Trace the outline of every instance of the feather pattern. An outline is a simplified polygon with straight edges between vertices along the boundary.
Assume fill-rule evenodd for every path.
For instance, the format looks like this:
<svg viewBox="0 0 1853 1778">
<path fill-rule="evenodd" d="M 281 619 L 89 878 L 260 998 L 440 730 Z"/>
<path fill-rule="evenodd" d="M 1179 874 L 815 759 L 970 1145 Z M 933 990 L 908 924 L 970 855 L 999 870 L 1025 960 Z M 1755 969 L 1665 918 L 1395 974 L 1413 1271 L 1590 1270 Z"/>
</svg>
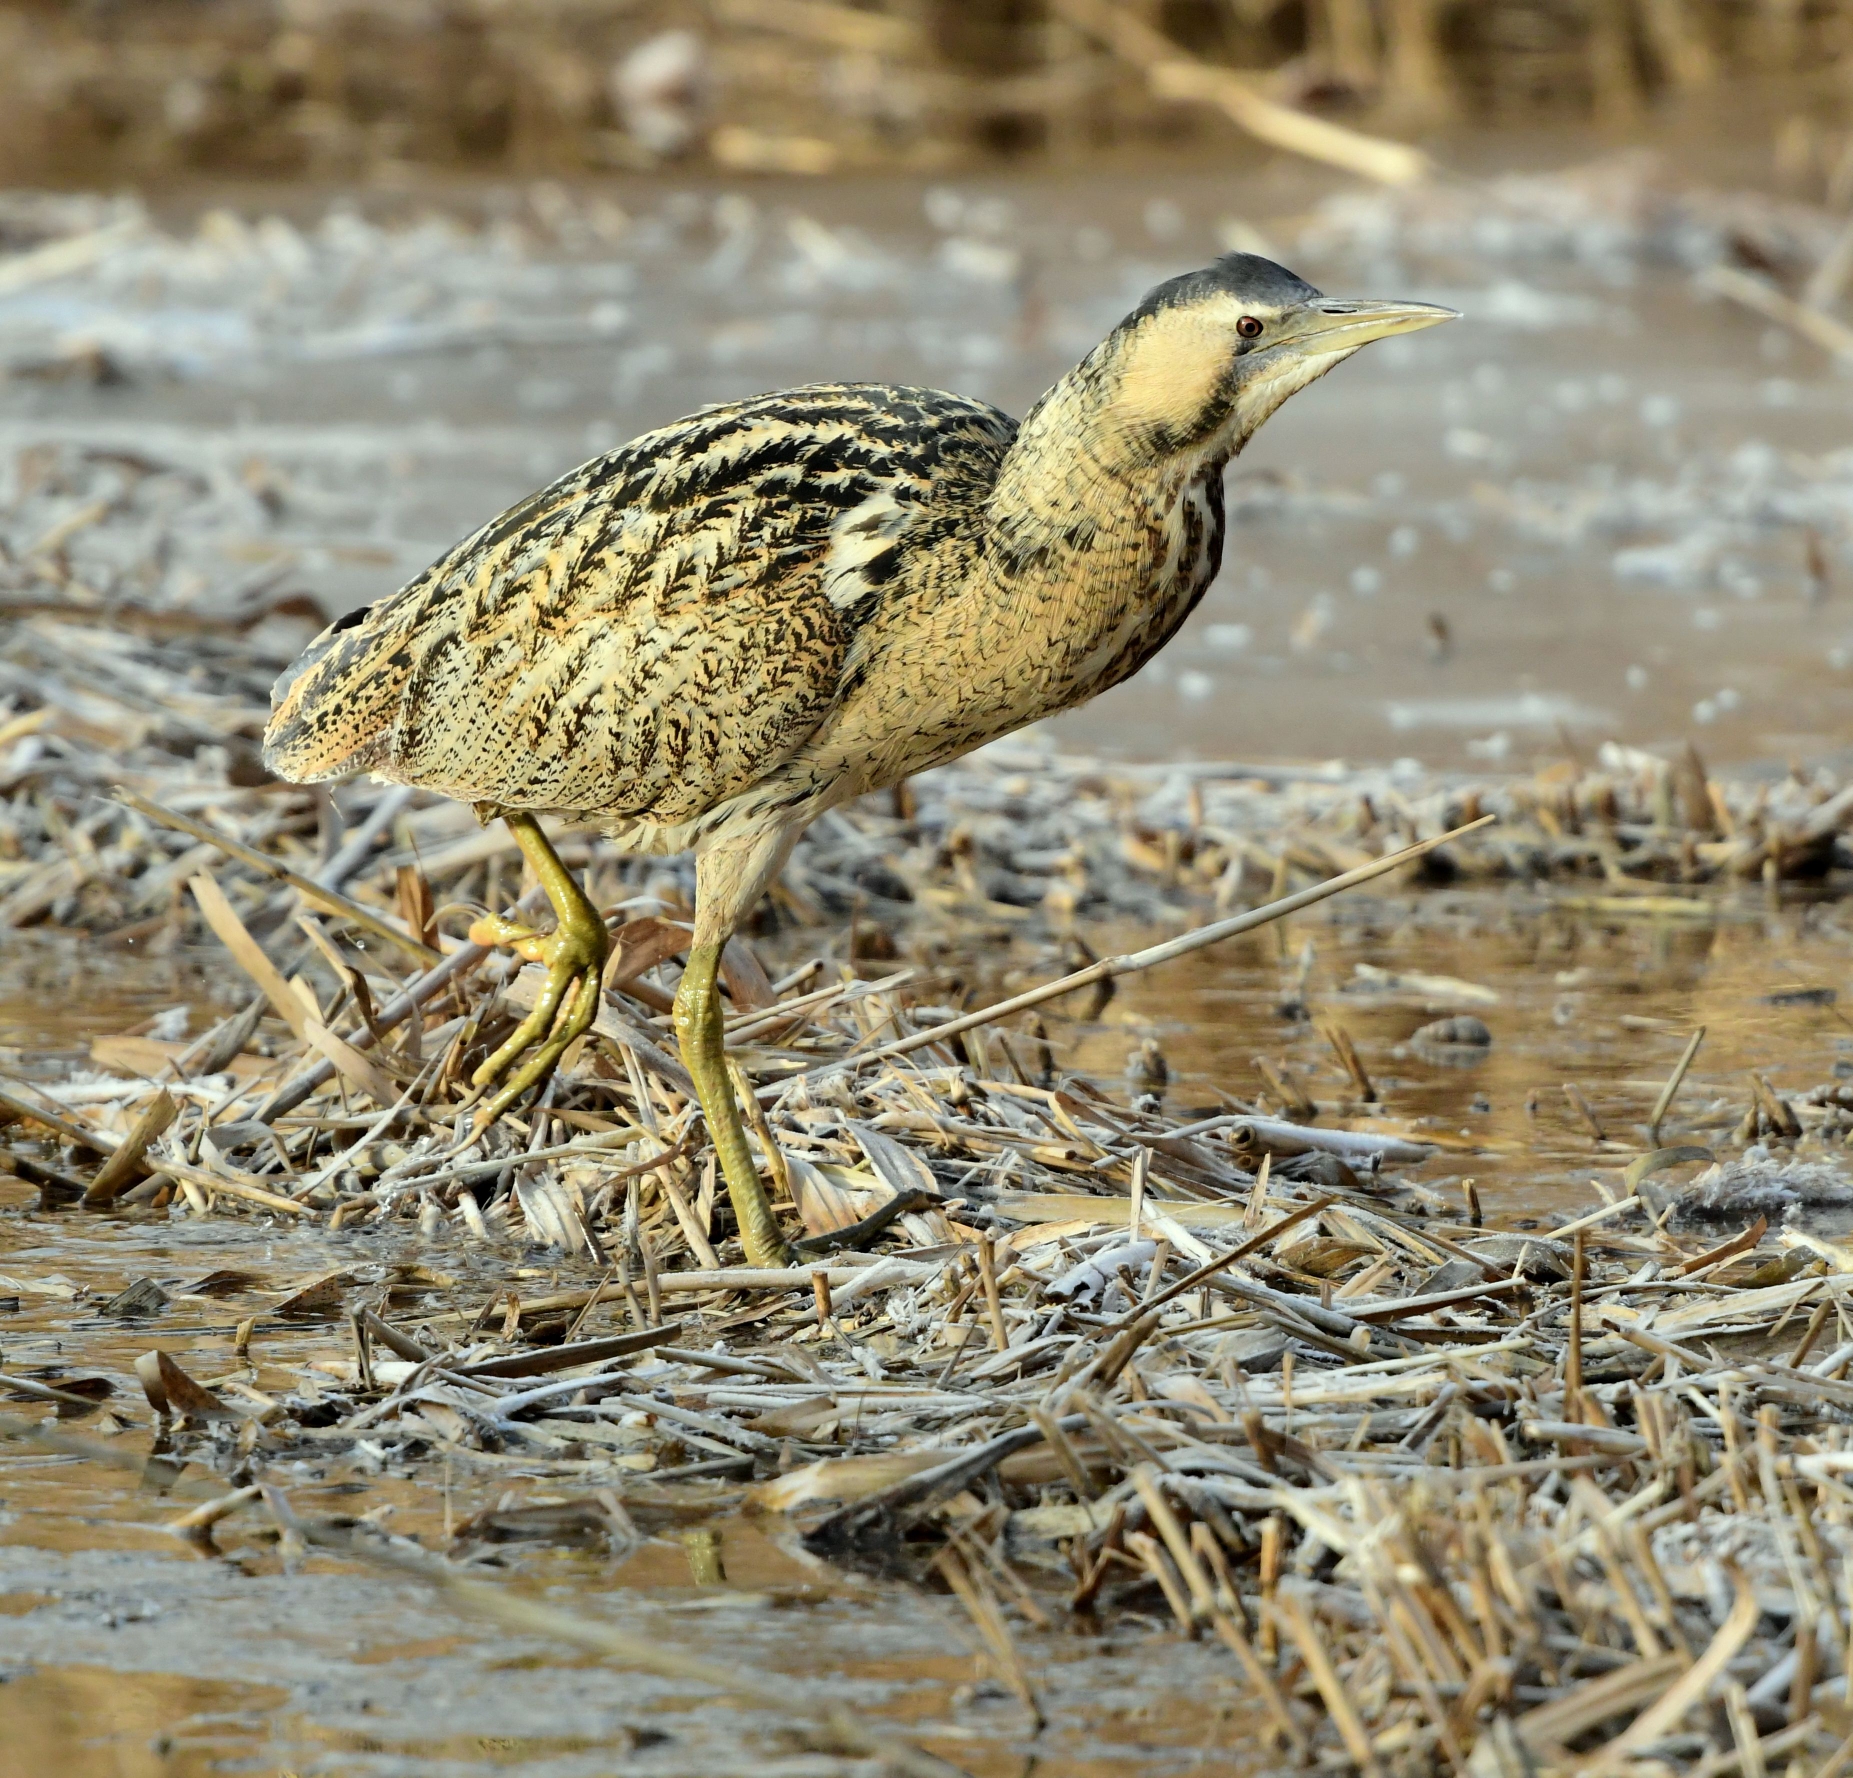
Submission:
<svg viewBox="0 0 1853 1778">
<path fill-rule="evenodd" d="M 1277 405 L 1371 337 L 1448 316 L 1420 305 L 1326 304 L 1316 290 L 1270 263 L 1235 254 L 1158 289 L 1018 422 L 983 402 L 937 390 L 825 383 L 707 408 L 582 465 L 485 526 L 399 592 L 331 626 L 277 684 L 265 758 L 278 775 L 304 782 L 365 770 L 498 810 L 560 811 L 594 819 L 634 849 L 733 846 L 765 865 L 814 814 L 1077 704 L 1134 674 L 1173 636 L 1219 571 L 1224 535 L 1222 469 Z"/>
<path fill-rule="evenodd" d="M 1015 427 L 986 404 L 936 391 L 821 385 L 708 409 L 585 464 L 484 527 L 398 593 L 332 627 L 281 680 L 267 743 L 273 769 L 300 782 L 366 769 L 478 803 L 594 812 L 620 822 L 683 823 L 739 793 L 793 756 L 837 698 L 852 643 L 910 539 L 992 480 Z"/>
</svg>

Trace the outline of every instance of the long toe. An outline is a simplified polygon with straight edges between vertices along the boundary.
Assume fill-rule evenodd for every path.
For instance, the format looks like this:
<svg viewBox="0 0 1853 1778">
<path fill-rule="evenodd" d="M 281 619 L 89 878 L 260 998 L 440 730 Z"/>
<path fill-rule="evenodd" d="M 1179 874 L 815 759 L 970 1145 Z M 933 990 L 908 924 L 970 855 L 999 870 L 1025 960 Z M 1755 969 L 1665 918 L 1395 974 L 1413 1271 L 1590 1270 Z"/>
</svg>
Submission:
<svg viewBox="0 0 1853 1778">
<path fill-rule="evenodd" d="M 479 1089 L 491 1086 L 538 1037 L 542 1039 L 498 1092 L 473 1114 L 473 1128 L 480 1133 L 531 1088 L 544 1083 L 571 1045 L 595 1023 L 602 992 L 602 971 L 580 972 L 568 978 L 568 991 L 548 1002 L 544 991 L 543 1002 L 503 1046 L 477 1070 L 474 1080 Z M 543 1006 L 549 1006 L 548 1024 L 531 1030 Z"/>
<path fill-rule="evenodd" d="M 609 946 L 603 924 L 568 922 L 534 943 L 548 971 L 532 1010 L 505 1042 L 475 1070 L 471 1081 L 479 1091 L 500 1085 L 500 1090 L 476 1111 L 473 1121 L 476 1129 L 484 1128 L 531 1088 L 544 1083 L 571 1044 L 595 1023 L 601 998 L 603 970 Z M 524 954 L 531 954 L 525 944 L 517 947 Z"/>
<path fill-rule="evenodd" d="M 511 1035 L 474 1072 L 472 1083 L 480 1088 L 492 1085 L 504 1075 L 522 1053 L 548 1036 L 568 993 L 578 981 L 578 970 L 557 965 L 550 969 L 534 1007 Z"/>
</svg>

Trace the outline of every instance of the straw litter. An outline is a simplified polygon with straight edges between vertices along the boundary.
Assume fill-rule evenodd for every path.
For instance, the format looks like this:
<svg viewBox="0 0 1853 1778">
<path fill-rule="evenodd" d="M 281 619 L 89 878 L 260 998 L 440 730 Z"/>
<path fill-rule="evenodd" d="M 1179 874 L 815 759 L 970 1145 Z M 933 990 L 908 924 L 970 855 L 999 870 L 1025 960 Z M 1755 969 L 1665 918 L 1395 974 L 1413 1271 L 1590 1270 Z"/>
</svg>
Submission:
<svg viewBox="0 0 1853 1778">
<path fill-rule="evenodd" d="M 829 1561 L 948 1588 L 967 1610 L 1002 1684 L 1039 1711 L 1019 1627 L 1105 1621 L 1216 1639 L 1280 1753 L 1364 1771 L 1718 1773 L 1820 1761 L 1846 1728 L 1853 1251 L 1783 1217 L 1844 1144 L 1843 1089 L 1759 1089 L 1726 1154 L 1665 1139 L 1615 1172 L 1604 1208 L 1552 1230 L 1499 1229 L 1419 1177 L 1435 1146 L 1379 1104 L 1362 1065 L 1339 1101 L 1233 1100 L 1216 1116 L 1168 1112 L 1161 1057 L 1120 1098 L 1058 1066 L 1065 1001 L 1004 1019 L 946 1004 L 932 949 L 962 921 L 1041 922 L 1071 946 L 1076 908 L 1200 915 L 1388 854 L 1394 841 L 1496 805 L 1509 815 L 1403 870 L 1607 874 L 1610 900 L 1697 900 L 1692 879 L 1824 869 L 1834 863 L 1846 793 L 1795 781 L 1741 804 L 1687 761 L 1638 763 L 1612 777 L 1399 793 L 1384 779 L 1175 776 L 1130 799 L 1126 779 L 1075 766 L 1064 797 L 1016 763 L 983 760 L 823 826 L 773 899 L 784 940 L 849 925 L 850 966 L 819 956 L 775 977 L 750 940 L 729 954 L 729 1047 L 775 1201 L 802 1239 L 794 1268 L 746 1269 L 666 1017 L 687 906 L 673 866 L 626 863 L 569 834 L 618 936 L 600 1022 L 535 1103 L 473 1137 L 462 1083 L 519 1014 L 527 983 L 505 960 L 446 936 L 458 904 L 512 902 L 521 891 L 500 838 L 399 790 L 352 786 L 331 799 L 235 776 L 261 709 L 237 628 L 191 630 L 185 658 L 159 634 L 30 618 L 15 629 L 11 918 L 67 921 L 108 942 L 220 943 L 247 980 L 245 1001 L 207 1031 L 100 1037 L 85 1070 L 11 1069 L 0 1085 L 6 1163 L 50 1208 L 318 1225 L 340 1263 L 287 1285 L 239 1272 L 188 1287 L 239 1301 L 241 1356 L 277 1330 L 332 1323 L 342 1340 L 285 1391 L 190 1374 L 156 1343 L 134 1369 L 163 1444 L 249 1488 L 292 1452 L 468 1464 L 575 1482 L 567 1502 L 497 1509 L 455 1528 L 456 1555 L 517 1539 L 621 1538 L 744 1506 Z M 122 1432 L 142 1417 L 107 1377 L 3 1378 L 15 1398 Z M 150 1279 L 81 1310 L 157 1332 L 170 1295 Z M 1380 973 L 1360 986 L 1446 1008 L 1474 1004 L 1472 984 Z M 1723 1176 L 1786 1177 L 1746 1209 Z M 111 670 L 128 659 L 139 677 L 133 727 Z M 1135 957 L 1079 971 L 1095 996 Z M 1717 1161 L 1694 1195 L 1666 1177 Z"/>
</svg>

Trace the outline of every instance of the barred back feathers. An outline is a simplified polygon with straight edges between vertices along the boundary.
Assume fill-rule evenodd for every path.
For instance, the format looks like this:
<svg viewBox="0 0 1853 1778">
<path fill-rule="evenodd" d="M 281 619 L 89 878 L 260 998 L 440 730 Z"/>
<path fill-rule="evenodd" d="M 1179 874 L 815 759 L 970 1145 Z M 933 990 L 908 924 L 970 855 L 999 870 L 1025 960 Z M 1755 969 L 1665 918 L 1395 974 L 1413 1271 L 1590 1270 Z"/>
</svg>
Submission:
<svg viewBox="0 0 1853 1778">
<path fill-rule="evenodd" d="M 1217 573 L 1223 542 L 1222 468 L 1273 408 L 1364 342 L 1328 344 L 1311 335 L 1358 329 L 1357 312 L 1419 306 L 1326 304 L 1309 285 L 1265 261 L 1234 255 L 1159 288 L 1018 423 L 983 402 L 936 390 L 857 384 L 818 384 L 706 409 L 588 462 L 492 521 L 399 592 L 332 625 L 278 682 L 265 750 L 272 771 L 301 783 L 365 770 L 493 809 L 561 811 L 598 820 L 630 845 L 668 851 L 714 838 L 797 827 L 830 804 L 886 785 L 1086 699 L 1137 671 L 1175 633 Z"/>
</svg>

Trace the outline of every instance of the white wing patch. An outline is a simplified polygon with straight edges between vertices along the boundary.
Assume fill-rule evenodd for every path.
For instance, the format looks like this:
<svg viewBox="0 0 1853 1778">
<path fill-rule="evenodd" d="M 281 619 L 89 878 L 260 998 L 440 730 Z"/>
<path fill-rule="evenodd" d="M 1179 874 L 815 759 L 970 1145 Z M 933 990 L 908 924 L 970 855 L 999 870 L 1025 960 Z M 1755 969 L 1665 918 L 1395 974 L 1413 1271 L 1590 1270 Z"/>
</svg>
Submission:
<svg viewBox="0 0 1853 1778">
<path fill-rule="evenodd" d="M 891 547 L 910 517 L 891 489 L 882 489 L 842 515 L 833 528 L 830 545 L 822 568 L 821 589 L 833 607 L 840 611 L 851 608 L 871 590 L 862 573 L 868 564 Z"/>
</svg>

